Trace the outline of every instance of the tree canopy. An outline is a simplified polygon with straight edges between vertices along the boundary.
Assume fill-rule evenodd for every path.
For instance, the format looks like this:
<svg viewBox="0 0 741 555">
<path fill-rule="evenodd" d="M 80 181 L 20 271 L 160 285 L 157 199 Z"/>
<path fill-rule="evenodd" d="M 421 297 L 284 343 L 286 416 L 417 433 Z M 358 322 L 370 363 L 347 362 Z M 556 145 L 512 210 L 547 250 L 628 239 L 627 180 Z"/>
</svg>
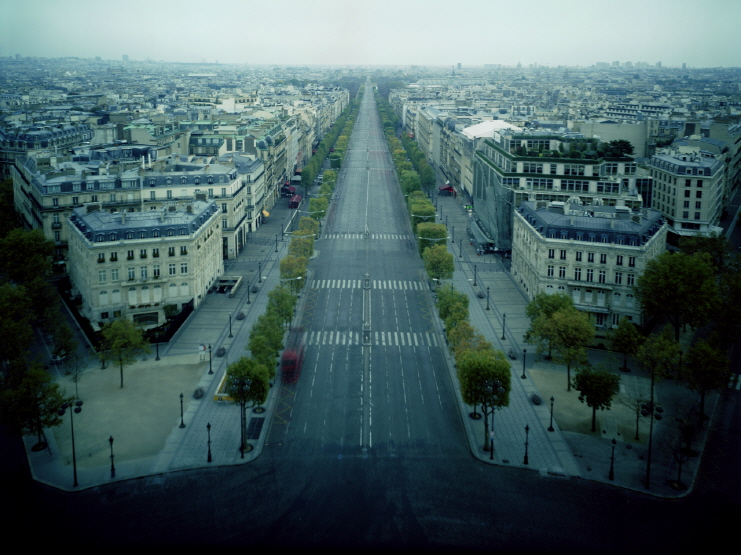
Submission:
<svg viewBox="0 0 741 555">
<path fill-rule="evenodd" d="M 606 410 L 610 408 L 613 397 L 619 392 L 620 376 L 612 373 L 604 369 L 593 369 L 588 367 L 579 370 L 576 374 L 574 381 L 574 388 L 579 391 L 579 400 L 584 403 L 592 409 L 592 432 L 596 431 L 596 410 Z"/>
<path fill-rule="evenodd" d="M 227 367 L 226 389 L 229 397 L 233 399 L 236 404 L 245 405 L 252 402 L 252 406 L 258 406 L 263 404 L 266 400 L 269 389 L 269 381 L 270 377 L 268 369 L 262 364 L 253 358 L 242 357 Z M 240 387 L 239 382 L 240 381 L 249 382 L 249 389 L 245 387 Z"/>
<path fill-rule="evenodd" d="M 423 253 L 423 259 L 426 271 L 430 278 L 439 280 L 452 278 L 454 273 L 454 260 L 453 255 L 449 252 L 445 244 L 439 244 L 425 249 Z"/>
<path fill-rule="evenodd" d="M 669 319 L 674 328 L 677 341 L 682 325 L 687 324 L 695 328 L 699 327 L 707 323 L 712 312 L 718 303 L 718 286 L 712 268 L 707 261 L 707 256 L 702 254 L 667 253 L 662 254 L 648 262 L 644 271 L 638 278 L 635 290 L 644 310 L 649 317 Z"/>
<path fill-rule="evenodd" d="M 101 340 L 99 356 L 103 361 L 109 361 L 118 365 L 120 372 L 120 387 L 124 388 L 124 367 L 133 364 L 140 355 L 151 353 L 151 347 L 144 337 L 140 326 L 125 318 L 117 318 L 103 326 L 101 330 Z"/>
<path fill-rule="evenodd" d="M 623 371 L 629 371 L 627 364 L 627 356 L 634 356 L 642 343 L 644 338 L 632 323 L 625 316 L 620 319 L 618 326 L 611 331 L 610 336 L 612 343 L 613 349 L 624 354 Z"/>
</svg>

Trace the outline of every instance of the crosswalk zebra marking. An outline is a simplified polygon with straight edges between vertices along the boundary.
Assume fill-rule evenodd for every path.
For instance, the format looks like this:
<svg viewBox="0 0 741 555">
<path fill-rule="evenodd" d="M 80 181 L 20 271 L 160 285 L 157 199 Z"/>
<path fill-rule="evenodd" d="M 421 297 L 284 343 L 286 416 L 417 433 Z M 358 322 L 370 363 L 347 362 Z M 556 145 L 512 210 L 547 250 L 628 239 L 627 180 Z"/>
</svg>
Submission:
<svg viewBox="0 0 741 555">
<path fill-rule="evenodd" d="M 415 290 L 417 291 L 424 290 L 425 286 L 422 282 L 415 281 L 395 280 L 371 280 L 371 287 L 374 289 L 397 290 Z M 364 287 L 364 280 L 359 279 L 357 280 L 311 280 L 310 287 L 314 289 L 337 288 L 344 288 L 355 289 Z"/>
<path fill-rule="evenodd" d="M 385 347 L 399 346 L 402 347 L 438 347 L 438 342 L 434 333 L 426 332 L 373 332 L 372 337 L 372 345 L 376 346 Z M 314 345 L 358 346 L 362 345 L 362 333 L 352 331 L 344 332 L 335 330 L 333 331 L 323 331 L 309 332 L 307 344 Z"/>
</svg>

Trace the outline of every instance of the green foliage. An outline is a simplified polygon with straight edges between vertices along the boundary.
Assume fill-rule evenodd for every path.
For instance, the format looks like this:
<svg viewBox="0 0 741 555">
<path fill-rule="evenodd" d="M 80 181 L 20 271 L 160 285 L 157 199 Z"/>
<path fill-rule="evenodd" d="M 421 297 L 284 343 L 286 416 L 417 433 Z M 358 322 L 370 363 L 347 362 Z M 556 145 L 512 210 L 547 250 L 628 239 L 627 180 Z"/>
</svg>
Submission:
<svg viewBox="0 0 741 555">
<path fill-rule="evenodd" d="M 425 249 L 438 244 L 445 244 L 447 237 L 447 230 L 446 225 L 429 222 L 422 222 L 417 225 L 416 233 L 417 233 L 420 254 L 424 253 Z"/>
<path fill-rule="evenodd" d="M 707 255 L 707 259 L 717 277 L 726 271 L 729 260 L 733 256 L 734 250 L 733 246 L 729 240 L 722 234 L 717 232 L 713 232 L 708 236 L 692 236 L 682 237 L 680 241 L 680 247 L 685 254 L 690 255 L 701 254 L 703 253 Z"/>
<path fill-rule="evenodd" d="M 579 391 L 579 400 L 584 403 L 592 409 L 592 431 L 595 432 L 596 420 L 596 410 L 606 410 L 610 408 L 613 397 L 619 393 L 620 376 L 603 369 L 584 368 L 578 371 L 574 380 L 574 388 Z"/>
<path fill-rule="evenodd" d="M 57 411 L 65 400 L 58 384 L 54 383 L 51 375 L 39 365 L 33 365 L 25 372 L 19 383 L 10 385 L 2 390 L 0 394 L 0 415 L 4 423 L 8 424 L 11 430 L 18 435 L 29 434 L 37 434 L 39 443 L 41 443 L 44 429 L 54 427 L 62 423 Z"/>
<path fill-rule="evenodd" d="M 573 300 L 568 295 L 560 293 L 552 294 L 541 292 L 536 295 L 528 304 L 525 310 L 526 315 L 532 323 L 526 332 L 524 338 L 527 343 L 534 344 L 542 342 L 543 337 L 536 337 L 534 326 L 535 322 L 543 315 L 548 320 L 556 311 L 566 308 L 573 307 Z M 539 329 L 540 332 L 544 331 L 541 326 Z M 548 345 L 548 351 L 550 351 L 550 345 Z"/>
<path fill-rule="evenodd" d="M 296 256 L 289 254 L 280 261 L 280 274 L 282 280 L 291 280 L 286 282 L 288 286 L 295 295 L 303 286 L 303 280 L 305 280 L 308 263 L 308 259 L 300 256 Z"/>
<path fill-rule="evenodd" d="M 634 153 L 634 147 L 628 140 L 613 140 L 603 145 L 604 147 L 604 156 L 618 158 L 625 157 Z"/>
<path fill-rule="evenodd" d="M 308 259 L 313 255 L 314 247 L 314 238 L 310 236 L 300 236 L 295 233 L 289 245 L 288 252 L 291 255 Z"/>
<path fill-rule="evenodd" d="M 6 278 L 17 283 L 26 284 L 37 278 L 49 275 L 51 271 L 51 258 L 54 252 L 54 243 L 45 238 L 42 230 L 38 229 L 29 231 L 19 228 L 12 230 L 0 240 L 0 270 Z"/>
<path fill-rule="evenodd" d="M 613 349 L 624 354 L 624 359 L 623 368 L 627 370 L 627 355 L 634 356 L 642 343 L 644 338 L 632 323 L 625 317 L 621 318 L 617 327 L 611 331 L 610 336 L 612 343 Z"/>
<path fill-rule="evenodd" d="M 454 313 L 460 313 L 459 305 L 466 310 L 466 320 L 469 303 L 469 297 L 463 293 L 458 291 L 451 285 L 449 286 L 440 288 L 437 299 L 438 309 L 440 318 L 445 321 Z"/>
<path fill-rule="evenodd" d="M 120 370 L 120 385 L 122 389 L 124 385 L 123 375 L 124 367 L 133 364 L 140 355 L 151 353 L 151 348 L 148 342 L 144 339 L 141 327 L 126 318 L 118 318 L 103 326 L 101 330 L 101 338 L 99 357 L 104 362 L 110 361 L 117 364 Z"/>
<path fill-rule="evenodd" d="M 293 316 L 293 310 L 296 302 L 296 298 L 287 286 L 281 285 L 273 289 L 268 295 L 267 311 L 274 313 L 282 323 L 290 322 Z"/>
<path fill-rule="evenodd" d="M 27 353 L 33 334 L 31 323 L 32 315 L 30 302 L 26 291 L 23 286 L 7 283 L 0 285 L 0 339 L 0 361 L 20 359 Z"/>
<path fill-rule="evenodd" d="M 313 218 L 305 216 L 300 218 L 299 225 L 299 235 L 304 234 L 318 236 L 319 230 L 319 222 Z"/>
<path fill-rule="evenodd" d="M 426 197 L 423 201 L 418 201 L 408 205 L 410 212 L 413 231 L 417 234 L 417 226 L 421 223 L 435 223 L 436 210 Z"/>
<path fill-rule="evenodd" d="M 418 173 L 414 171 L 402 171 L 401 174 L 401 187 L 404 194 L 408 194 L 413 191 L 421 189 L 421 185 L 420 178 Z"/>
<path fill-rule="evenodd" d="M 326 197 L 320 197 L 318 198 L 313 198 L 309 200 L 309 204 L 308 211 L 310 216 L 317 220 L 321 219 L 325 217 L 329 202 Z"/>
<path fill-rule="evenodd" d="M 14 204 L 14 198 L 13 183 L 12 179 L 0 180 L 0 238 L 4 237 L 13 229 L 18 225 L 18 218 Z"/>
<path fill-rule="evenodd" d="M 653 380 L 669 377 L 676 366 L 680 356 L 681 349 L 679 343 L 671 338 L 671 334 L 669 328 L 665 328 L 658 334 L 653 334 L 649 336 L 639 348 L 636 355 L 637 358 L 646 371 L 650 373 Z"/>
<path fill-rule="evenodd" d="M 685 357 L 684 364 L 680 369 L 680 378 L 690 390 L 698 392 L 701 397 L 700 415 L 704 414 L 705 392 L 712 390 L 719 390 L 727 385 L 731 377 L 731 372 L 728 359 L 725 353 L 710 343 L 700 339 L 693 345 Z"/>
<path fill-rule="evenodd" d="M 448 252 L 447 247 L 443 244 L 439 244 L 425 249 L 423 253 L 423 259 L 426 271 L 430 278 L 439 280 L 452 278 L 454 273 L 454 259 L 452 254 Z"/>
<path fill-rule="evenodd" d="M 245 406 L 250 402 L 254 406 L 262 405 L 266 400 L 269 389 L 270 374 L 267 368 L 255 359 L 244 357 L 239 359 L 227 367 L 226 388 L 229 397 L 233 399 L 235 403 Z M 249 387 L 240 387 L 240 382 L 249 383 Z"/>
<path fill-rule="evenodd" d="M 683 323 L 696 328 L 706 324 L 719 301 L 717 284 L 712 267 L 708 264 L 706 255 L 702 254 L 687 255 L 683 253 L 666 253 L 662 254 L 648 262 L 644 271 L 638 278 L 635 291 L 647 316 L 659 319 L 667 318 L 674 327 L 677 341 Z"/>
</svg>

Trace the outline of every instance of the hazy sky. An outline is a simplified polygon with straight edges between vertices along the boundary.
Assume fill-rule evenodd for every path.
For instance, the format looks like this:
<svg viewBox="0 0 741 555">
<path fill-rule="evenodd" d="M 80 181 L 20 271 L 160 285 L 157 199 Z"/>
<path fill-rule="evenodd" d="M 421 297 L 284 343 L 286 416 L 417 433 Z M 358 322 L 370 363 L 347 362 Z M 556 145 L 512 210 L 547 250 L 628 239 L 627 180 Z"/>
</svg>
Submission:
<svg viewBox="0 0 741 555">
<path fill-rule="evenodd" d="M 687 63 L 690 67 L 741 66 L 741 0 L 293 0 L 0 0 L 0 56 L 13 55 L 55 57 L 72 56 L 118 60 L 126 53 L 133 60 L 148 60 L 294 65 L 439 65 L 443 66 L 495 64 L 590 65 L 598 61 L 661 61 L 665 67 Z"/>
</svg>

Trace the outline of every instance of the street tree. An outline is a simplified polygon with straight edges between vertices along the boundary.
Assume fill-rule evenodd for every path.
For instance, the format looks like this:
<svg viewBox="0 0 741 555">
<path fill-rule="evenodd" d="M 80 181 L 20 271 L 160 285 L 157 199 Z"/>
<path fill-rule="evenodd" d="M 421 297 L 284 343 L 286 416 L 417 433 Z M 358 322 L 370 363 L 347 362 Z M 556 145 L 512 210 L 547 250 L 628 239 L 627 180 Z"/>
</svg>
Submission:
<svg viewBox="0 0 741 555">
<path fill-rule="evenodd" d="M 27 353 L 33 334 L 33 330 L 31 325 L 32 317 L 31 305 L 24 286 L 5 283 L 0 286 L 0 339 L 0 361 L 8 361 L 22 358 Z"/>
<path fill-rule="evenodd" d="M 469 297 L 463 293 L 457 290 L 451 285 L 439 289 L 437 300 L 439 316 L 444 321 L 448 318 L 452 311 L 457 310 L 456 306 L 463 306 L 467 314 L 468 310 L 469 302 Z"/>
<path fill-rule="evenodd" d="M 715 318 L 720 344 L 724 349 L 741 340 L 741 260 L 737 257 L 731 262 L 726 264 L 726 271 L 720 275 L 718 282 L 720 301 L 720 305 L 716 313 Z"/>
<path fill-rule="evenodd" d="M 587 362 L 587 344 L 594 337 L 595 329 L 588 314 L 571 307 L 556 311 L 550 318 L 540 317 L 534 326 L 544 341 L 548 343 L 553 351 L 555 362 L 567 365 L 567 391 L 570 391 L 571 385 L 570 371 L 573 365 L 580 366 Z M 541 344 L 538 349 L 542 349 Z"/>
<path fill-rule="evenodd" d="M 718 304 L 718 289 L 713 270 L 707 260 L 707 255 L 701 254 L 687 255 L 683 253 L 670 253 L 666 252 L 649 261 L 643 273 L 638 277 L 635 291 L 647 316 L 659 319 L 667 318 L 674 328 L 677 341 L 682 327 L 686 323 L 695 328 L 700 327 L 708 322 L 711 314 Z"/>
<path fill-rule="evenodd" d="M 485 425 L 484 434 L 484 444 L 486 449 L 489 441 L 488 417 L 497 407 L 509 406 L 511 367 L 503 352 L 498 350 L 478 350 L 476 351 L 466 351 L 460 358 L 457 364 L 457 371 L 461 394 L 464 402 L 473 406 L 480 405 L 483 413 Z M 493 393 L 490 387 L 497 382 L 504 392 L 499 394 Z"/>
<path fill-rule="evenodd" d="M 325 217 L 329 202 L 326 197 L 320 197 L 318 198 L 313 198 L 309 200 L 308 212 L 315 219 L 319 220 Z"/>
<path fill-rule="evenodd" d="M 731 377 L 731 372 L 728 359 L 724 352 L 707 341 L 699 339 L 690 349 L 684 358 L 684 363 L 680 368 L 680 378 L 689 389 L 700 394 L 700 418 L 701 424 L 706 417 L 704 412 L 705 408 L 705 398 L 708 391 L 721 389 L 727 385 Z"/>
<path fill-rule="evenodd" d="M 574 381 L 574 387 L 579 393 L 579 401 L 586 403 L 588 407 L 592 408 L 592 424 L 591 431 L 596 432 L 596 410 L 610 410 L 612 399 L 619 392 L 620 376 L 612 373 L 605 369 L 594 369 L 587 367 L 579 370 L 576 374 Z"/>
<path fill-rule="evenodd" d="M 688 255 L 691 255 L 703 253 L 707 255 L 710 264 L 717 276 L 725 272 L 727 264 L 734 255 L 734 248 L 729 239 L 725 237 L 722 233 L 712 232 L 706 236 L 690 236 L 682 237 L 679 244 L 681 251 Z"/>
<path fill-rule="evenodd" d="M 308 259 L 313 255 L 314 243 L 314 238 L 310 236 L 301 236 L 295 233 L 289 245 L 288 252 L 291 255 Z"/>
<path fill-rule="evenodd" d="M 624 360 L 622 370 L 627 372 L 631 370 L 627 367 L 627 356 L 634 356 L 644 339 L 643 335 L 636 329 L 635 325 L 630 322 L 626 316 L 621 318 L 617 327 L 611 331 L 610 336 L 612 343 L 613 350 L 624 353 Z"/>
<path fill-rule="evenodd" d="M 653 418 L 654 398 L 654 391 L 655 383 L 671 375 L 679 359 L 681 351 L 679 343 L 672 339 L 670 329 L 666 326 L 660 333 L 650 335 L 639 348 L 636 357 L 645 370 L 649 373 L 650 379 L 650 390 L 648 404 L 650 408 L 651 418 Z"/>
<path fill-rule="evenodd" d="M 226 387 L 228 395 L 237 403 L 252 403 L 252 406 L 258 406 L 264 404 L 269 390 L 269 371 L 265 366 L 253 358 L 246 357 L 242 357 L 228 366 L 227 371 Z M 239 385 L 239 380 L 249 381 L 250 379 L 251 383 L 248 391 L 241 391 Z"/>
<path fill-rule="evenodd" d="M 401 183 L 402 191 L 406 194 L 421 188 L 420 175 L 415 171 L 411 170 L 401 172 Z"/>
<path fill-rule="evenodd" d="M 319 230 L 319 223 L 316 219 L 306 216 L 300 218 L 298 230 L 308 235 L 318 236 Z"/>
<path fill-rule="evenodd" d="M 118 318 L 102 326 L 100 349 L 97 356 L 104 362 L 110 362 L 118 365 L 120 372 L 120 387 L 124 388 L 124 368 L 134 363 L 139 356 L 151 353 L 151 347 L 144 337 L 141 327 L 126 318 Z"/>
<path fill-rule="evenodd" d="M 10 384 L 2 390 L 0 408 L 3 422 L 7 423 L 12 431 L 20 435 L 27 434 L 36 434 L 38 442 L 34 450 L 43 449 L 46 445 L 44 438 L 44 430 L 58 425 L 62 422 L 57 412 L 65 400 L 58 384 L 54 383 L 51 374 L 38 363 L 34 363 L 31 367 L 26 370 L 18 383 Z"/>
<path fill-rule="evenodd" d="M 70 327 L 66 322 L 62 322 L 56 329 L 54 332 L 54 348 L 52 354 L 62 357 L 68 356 L 75 352 L 78 346 L 78 344 Z"/>
<path fill-rule="evenodd" d="M 571 297 L 563 293 L 551 294 L 540 292 L 526 305 L 525 311 L 526 315 L 530 320 L 530 326 L 526 332 L 524 338 L 527 343 L 533 344 L 537 344 L 541 342 L 543 338 L 537 337 L 536 338 L 534 324 L 542 315 L 548 320 L 556 311 L 573 306 L 573 301 Z M 549 342 L 547 359 L 551 359 L 551 350 Z M 544 331 L 540 325 L 540 332 Z"/>
<path fill-rule="evenodd" d="M 308 263 L 308 259 L 304 257 L 295 256 L 290 254 L 280 260 L 280 274 L 282 280 L 292 280 L 287 282 L 289 287 L 294 294 L 298 292 L 302 288 L 306 273 Z M 302 279 L 296 279 L 300 277 Z"/>
<path fill-rule="evenodd" d="M 445 244 L 448 236 L 447 229 L 445 225 L 432 222 L 422 222 L 417 225 L 416 230 L 419 246 L 419 253 L 422 254 L 426 248 L 428 248 L 437 244 Z"/>
<path fill-rule="evenodd" d="M 27 230 L 20 228 L 12 229 L 5 237 L 0 238 L 0 272 L 9 280 L 17 283 L 26 284 L 37 278 L 43 278 L 51 273 L 51 259 L 54 253 L 54 243 L 45 238 L 42 229 Z"/>
<path fill-rule="evenodd" d="M 423 253 L 423 259 L 426 271 L 430 278 L 439 280 L 452 278 L 454 271 L 454 260 L 453 255 L 449 252 L 445 244 L 439 244 L 425 249 Z"/>
<path fill-rule="evenodd" d="M 429 223 L 435 223 L 436 210 L 434 206 L 425 198 L 422 200 L 409 204 L 409 208 L 411 217 L 412 228 L 416 232 L 418 224 L 426 222 Z"/>
<path fill-rule="evenodd" d="M 626 140 L 619 139 L 617 140 L 613 140 L 606 143 L 605 156 L 612 157 L 624 157 L 633 154 L 634 150 L 633 146 L 630 142 Z"/>
<path fill-rule="evenodd" d="M 296 297 L 284 284 L 273 289 L 268 295 L 267 310 L 273 312 L 283 324 L 290 322 L 293 316 L 293 311 L 296 301 Z"/>
<path fill-rule="evenodd" d="M 624 392 L 620 395 L 620 403 L 629 409 L 635 417 L 635 435 L 634 439 L 638 442 L 639 438 L 640 417 L 642 416 L 642 411 L 644 404 L 648 402 L 647 396 L 644 390 L 635 382 L 631 385 L 627 385 Z"/>
</svg>

